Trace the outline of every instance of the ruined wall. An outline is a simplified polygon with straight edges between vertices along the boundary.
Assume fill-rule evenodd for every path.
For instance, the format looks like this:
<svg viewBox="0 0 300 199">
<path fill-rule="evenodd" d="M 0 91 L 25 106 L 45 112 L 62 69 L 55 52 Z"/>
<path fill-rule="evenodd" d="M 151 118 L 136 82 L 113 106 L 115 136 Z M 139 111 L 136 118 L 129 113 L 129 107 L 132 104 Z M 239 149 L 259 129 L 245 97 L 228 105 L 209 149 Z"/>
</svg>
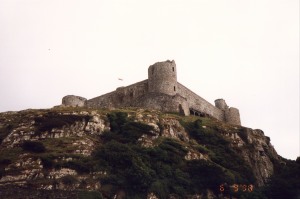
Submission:
<svg viewBox="0 0 300 199">
<path fill-rule="evenodd" d="M 126 87 L 120 87 L 116 89 L 116 91 L 111 92 L 98 97 L 96 97 L 87 101 L 87 105 L 88 107 L 107 108 L 117 107 L 126 106 L 132 106 L 133 101 L 137 98 L 147 93 L 148 91 L 148 80 L 144 80 L 144 81 L 139 82 Z"/>
<path fill-rule="evenodd" d="M 208 114 L 217 119 L 223 121 L 225 121 L 225 118 L 224 111 L 221 110 L 211 104 L 193 92 L 181 84 L 177 82 L 178 94 L 181 95 L 186 98 L 189 105 L 189 107 Z"/>
<path fill-rule="evenodd" d="M 77 107 L 82 107 L 87 105 L 87 99 L 79 96 L 69 95 L 68 95 L 62 98 L 62 105 L 66 106 Z"/>
</svg>

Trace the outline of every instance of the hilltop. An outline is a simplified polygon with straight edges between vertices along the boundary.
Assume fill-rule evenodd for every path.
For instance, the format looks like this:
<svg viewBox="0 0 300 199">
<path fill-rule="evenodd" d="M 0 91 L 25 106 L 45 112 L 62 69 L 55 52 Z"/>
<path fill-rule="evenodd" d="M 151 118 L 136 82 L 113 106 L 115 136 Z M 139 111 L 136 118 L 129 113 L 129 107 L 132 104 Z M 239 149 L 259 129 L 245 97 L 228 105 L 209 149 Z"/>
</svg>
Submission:
<svg viewBox="0 0 300 199">
<path fill-rule="evenodd" d="M 268 137 L 261 130 L 225 123 L 211 117 L 183 116 L 176 113 L 168 113 L 138 108 L 118 109 L 111 110 L 107 109 L 59 107 L 51 109 L 0 113 L 0 196 L 4 198 L 138 198 L 156 199 L 161 198 L 222 198 L 232 196 L 236 198 L 265 198 L 275 185 L 271 179 L 281 179 L 295 174 L 300 165 L 295 162 L 286 160 L 277 154 Z M 291 184 L 291 193 L 296 194 L 299 188 Z M 296 180 L 291 182 L 298 183 L 299 179 L 296 174 Z"/>
<path fill-rule="evenodd" d="M 176 112 L 186 116 L 193 115 L 212 117 L 227 123 L 237 125 L 241 125 L 240 114 L 238 109 L 233 107 L 228 106 L 224 99 L 215 99 L 215 105 L 213 105 L 203 98 L 177 81 L 177 68 L 174 60 L 166 60 L 168 61 L 158 62 L 148 67 L 148 79 L 123 87 L 119 87 L 114 91 L 102 95 L 88 100 L 82 96 L 68 95 L 63 97 L 61 106 L 81 107 L 98 108 L 113 108 L 136 107 L 159 110 L 163 112 Z"/>
</svg>

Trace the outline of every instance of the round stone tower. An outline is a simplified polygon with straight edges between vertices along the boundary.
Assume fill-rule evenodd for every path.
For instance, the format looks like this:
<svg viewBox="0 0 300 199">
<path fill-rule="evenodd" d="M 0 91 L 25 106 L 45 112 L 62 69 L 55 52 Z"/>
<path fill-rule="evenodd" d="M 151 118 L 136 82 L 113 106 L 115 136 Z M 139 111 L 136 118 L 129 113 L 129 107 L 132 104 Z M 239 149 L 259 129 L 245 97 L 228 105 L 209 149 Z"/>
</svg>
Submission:
<svg viewBox="0 0 300 199">
<path fill-rule="evenodd" d="M 83 107 L 87 105 L 87 99 L 79 96 L 69 95 L 62 97 L 62 105 L 64 106 L 79 107 Z"/>
<path fill-rule="evenodd" d="M 224 111 L 224 121 L 230 124 L 239 125 L 241 125 L 239 110 L 237 108 L 231 107 L 229 108 L 224 99 L 216 99 L 215 102 L 215 106 L 219 109 L 223 111 Z"/>
<path fill-rule="evenodd" d="M 168 61 L 162 62 L 158 62 L 152 65 L 148 68 L 148 82 L 149 92 L 156 93 L 162 93 L 170 95 L 175 95 L 177 92 L 177 76 L 176 65 L 173 59 L 173 61 L 166 60 Z"/>
<path fill-rule="evenodd" d="M 229 109 L 225 111 L 225 113 L 226 121 L 231 124 L 237 125 L 241 125 L 239 110 L 237 108 L 231 107 Z"/>
<path fill-rule="evenodd" d="M 215 106 L 220 109 L 223 110 L 227 109 L 228 107 L 224 99 L 216 99 L 215 102 Z"/>
</svg>

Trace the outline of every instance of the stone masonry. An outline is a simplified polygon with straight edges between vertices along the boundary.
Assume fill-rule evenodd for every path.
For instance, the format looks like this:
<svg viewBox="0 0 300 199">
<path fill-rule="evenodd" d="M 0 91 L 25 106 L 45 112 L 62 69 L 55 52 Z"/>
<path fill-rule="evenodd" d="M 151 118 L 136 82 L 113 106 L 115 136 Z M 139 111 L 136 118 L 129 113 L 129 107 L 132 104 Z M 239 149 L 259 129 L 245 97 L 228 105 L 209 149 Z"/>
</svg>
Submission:
<svg viewBox="0 0 300 199">
<path fill-rule="evenodd" d="M 119 87 L 114 91 L 85 101 L 85 98 L 74 96 L 65 96 L 63 99 L 63 105 L 68 106 L 84 106 L 96 108 L 110 108 L 133 107 L 140 107 L 160 110 L 166 112 L 179 112 L 185 115 L 209 116 L 228 123 L 236 125 L 241 125 L 239 110 L 236 108 L 228 107 L 224 99 L 219 99 L 215 100 L 215 106 L 193 92 L 178 82 L 177 81 L 177 71 L 175 62 L 168 60 L 164 62 L 158 62 L 152 65 L 148 69 L 148 79 L 136 83 L 125 87 Z"/>
<path fill-rule="evenodd" d="M 70 95 L 66 95 L 68 96 L 63 97 L 62 101 L 62 105 L 66 106 L 77 107 L 83 107 L 87 105 L 87 99 L 79 96 Z"/>
</svg>

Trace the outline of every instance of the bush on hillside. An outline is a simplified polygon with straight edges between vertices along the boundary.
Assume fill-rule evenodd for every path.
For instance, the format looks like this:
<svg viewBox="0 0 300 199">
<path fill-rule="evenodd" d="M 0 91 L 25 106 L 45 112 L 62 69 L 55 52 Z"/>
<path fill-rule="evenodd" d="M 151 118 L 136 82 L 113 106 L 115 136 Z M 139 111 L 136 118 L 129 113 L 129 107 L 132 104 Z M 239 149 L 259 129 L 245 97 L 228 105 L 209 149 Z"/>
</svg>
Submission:
<svg viewBox="0 0 300 199">
<path fill-rule="evenodd" d="M 46 151 L 46 149 L 44 145 L 43 144 L 43 143 L 36 141 L 24 141 L 22 145 L 21 146 L 23 150 L 36 153 L 42 153 Z"/>
<path fill-rule="evenodd" d="M 62 127 L 66 125 L 70 125 L 76 122 L 76 121 L 80 121 L 84 120 L 88 121 L 89 120 L 91 116 L 77 115 L 62 115 L 55 113 L 51 113 L 51 112 L 41 117 L 37 117 L 33 120 L 35 120 L 35 124 L 36 132 L 39 133 L 46 131 L 50 131 L 54 128 L 58 128 Z"/>
</svg>

